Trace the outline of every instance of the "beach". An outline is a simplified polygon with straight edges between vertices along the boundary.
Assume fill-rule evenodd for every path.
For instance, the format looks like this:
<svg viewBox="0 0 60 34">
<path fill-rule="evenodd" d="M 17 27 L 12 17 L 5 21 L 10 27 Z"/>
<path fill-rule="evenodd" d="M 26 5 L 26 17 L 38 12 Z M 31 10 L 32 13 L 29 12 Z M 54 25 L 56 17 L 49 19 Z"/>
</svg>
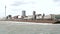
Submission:
<svg viewBox="0 0 60 34">
<path fill-rule="evenodd" d="M 0 21 L 0 34 L 60 34 L 60 24 L 56 24 L 44 23 L 38 23 L 26 22 L 22 22 L 10 21 Z"/>
</svg>

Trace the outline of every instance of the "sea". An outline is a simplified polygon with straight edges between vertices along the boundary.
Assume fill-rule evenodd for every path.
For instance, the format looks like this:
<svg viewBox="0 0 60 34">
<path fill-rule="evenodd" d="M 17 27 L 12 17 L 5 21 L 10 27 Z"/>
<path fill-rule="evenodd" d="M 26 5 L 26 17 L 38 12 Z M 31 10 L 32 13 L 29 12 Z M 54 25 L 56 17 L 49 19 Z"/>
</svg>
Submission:
<svg viewBox="0 0 60 34">
<path fill-rule="evenodd" d="M 21 22 L 9 21 L 0 21 L 0 34 L 60 34 L 60 24 L 56 24 L 44 23 L 39 23 L 27 22 Z"/>
</svg>

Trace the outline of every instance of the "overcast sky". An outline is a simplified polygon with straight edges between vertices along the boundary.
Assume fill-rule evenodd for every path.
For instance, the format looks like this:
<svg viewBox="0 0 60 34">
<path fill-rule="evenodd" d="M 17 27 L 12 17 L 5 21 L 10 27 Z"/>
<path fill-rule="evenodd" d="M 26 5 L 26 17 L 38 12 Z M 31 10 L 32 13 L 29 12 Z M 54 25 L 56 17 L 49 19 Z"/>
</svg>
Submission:
<svg viewBox="0 0 60 34">
<path fill-rule="evenodd" d="M 6 9 L 6 15 L 9 15 L 10 14 L 14 16 L 15 15 L 21 15 L 23 9 L 24 10 L 25 10 L 27 15 L 32 15 L 32 12 L 35 11 L 36 11 L 36 14 L 41 14 L 45 13 L 46 15 L 51 14 L 60 14 L 60 0 L 0 0 L 0 17 L 4 17 L 5 15 L 5 4 L 7 8 Z"/>
</svg>

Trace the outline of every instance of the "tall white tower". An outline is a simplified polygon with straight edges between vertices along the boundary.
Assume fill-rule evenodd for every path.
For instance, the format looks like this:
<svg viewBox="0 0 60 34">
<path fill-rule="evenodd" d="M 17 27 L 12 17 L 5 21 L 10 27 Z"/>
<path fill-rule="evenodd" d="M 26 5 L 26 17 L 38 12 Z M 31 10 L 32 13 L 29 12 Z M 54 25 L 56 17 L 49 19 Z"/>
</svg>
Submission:
<svg viewBox="0 0 60 34">
<path fill-rule="evenodd" d="M 6 15 L 6 4 L 5 6 L 5 17 Z"/>
</svg>

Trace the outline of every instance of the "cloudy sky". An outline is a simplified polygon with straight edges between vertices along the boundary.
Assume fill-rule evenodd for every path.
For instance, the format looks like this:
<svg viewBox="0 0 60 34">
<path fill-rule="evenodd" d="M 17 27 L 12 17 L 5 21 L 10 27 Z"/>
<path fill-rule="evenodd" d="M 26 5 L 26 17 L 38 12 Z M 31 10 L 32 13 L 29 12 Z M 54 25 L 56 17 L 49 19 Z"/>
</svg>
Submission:
<svg viewBox="0 0 60 34">
<path fill-rule="evenodd" d="M 6 9 L 6 15 L 9 15 L 10 14 L 14 16 L 15 15 L 21 15 L 23 9 L 24 10 L 25 10 L 27 15 L 32 15 L 32 12 L 35 11 L 36 11 L 36 14 L 40 14 L 38 13 L 42 14 L 45 13 L 46 15 L 49 14 L 60 14 L 60 0 L 0 0 L 0 17 L 4 17 L 5 15 L 5 4 L 7 8 Z"/>
</svg>

